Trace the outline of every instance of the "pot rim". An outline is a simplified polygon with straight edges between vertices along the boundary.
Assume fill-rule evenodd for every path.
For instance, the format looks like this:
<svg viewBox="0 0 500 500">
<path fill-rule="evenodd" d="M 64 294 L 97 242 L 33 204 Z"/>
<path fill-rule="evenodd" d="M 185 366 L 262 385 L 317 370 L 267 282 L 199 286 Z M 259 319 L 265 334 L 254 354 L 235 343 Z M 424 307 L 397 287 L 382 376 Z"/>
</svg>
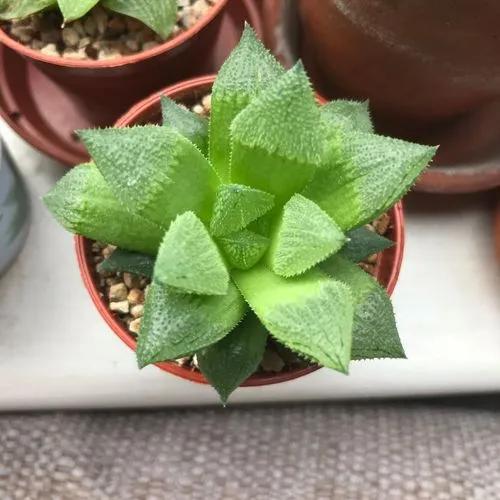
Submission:
<svg viewBox="0 0 500 500">
<path fill-rule="evenodd" d="M 136 352 L 136 341 L 132 335 L 110 310 L 106 301 L 101 295 L 94 278 L 95 272 L 93 264 L 88 257 L 88 245 L 91 240 L 79 235 L 75 235 L 74 240 L 78 263 L 83 282 L 97 310 L 116 335 L 132 350 Z M 387 279 L 386 289 L 389 295 L 393 293 L 399 277 L 404 251 L 405 234 L 403 205 L 401 201 L 389 210 L 393 231 L 392 238 L 395 244 L 391 249 L 386 250 L 385 257 L 383 251 L 378 257 L 375 276 L 378 280 L 380 274 L 382 259 L 386 258 L 391 264 Z M 212 85 L 216 77 L 212 74 L 177 83 L 153 94 L 134 106 L 116 122 L 115 127 L 124 127 L 137 122 L 141 115 L 157 105 L 161 96 L 166 95 L 174 99 L 178 94 L 196 90 Z M 316 365 L 312 365 L 307 367 L 278 373 L 264 373 L 252 374 L 240 387 L 268 385 L 289 381 L 311 373 L 323 367 Z M 202 384 L 209 384 L 201 372 L 179 365 L 174 361 L 166 361 L 154 364 L 159 368 L 172 374 L 191 381 Z M 322 104 L 328 102 L 317 94 L 318 101 Z"/>
<path fill-rule="evenodd" d="M 0 26 L 0 42 L 25 57 L 36 61 L 54 66 L 85 69 L 93 69 L 97 70 L 109 68 L 115 68 L 138 63 L 173 50 L 177 48 L 195 36 L 216 18 L 220 14 L 227 4 L 229 0 L 218 0 L 218 2 L 210 8 L 210 11 L 191 27 L 187 30 L 176 36 L 162 43 L 158 46 L 139 53 L 123 56 L 108 60 L 74 60 L 61 57 L 47 55 L 28 47 L 9 36 L 5 30 Z"/>
</svg>

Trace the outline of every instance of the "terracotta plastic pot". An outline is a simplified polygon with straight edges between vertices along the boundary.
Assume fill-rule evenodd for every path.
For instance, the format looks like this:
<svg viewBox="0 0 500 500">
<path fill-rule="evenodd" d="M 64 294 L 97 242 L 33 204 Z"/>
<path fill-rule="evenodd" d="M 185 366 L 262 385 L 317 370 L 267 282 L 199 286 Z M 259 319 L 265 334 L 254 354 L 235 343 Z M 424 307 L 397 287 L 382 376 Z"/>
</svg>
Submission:
<svg viewBox="0 0 500 500">
<path fill-rule="evenodd" d="M 129 108 L 151 92 L 146 93 L 137 98 L 127 100 L 120 94 L 119 109 L 108 108 L 107 103 L 97 104 L 91 99 L 85 100 L 84 96 L 76 97 L 41 71 L 28 59 L 0 43 L 0 116 L 24 139 L 34 147 L 64 165 L 71 166 L 87 161 L 88 155 L 83 146 L 76 138 L 74 130 L 89 128 L 97 125 L 110 126 Z M 261 38 L 262 35 L 261 17 L 254 0 L 231 0 L 221 14 L 222 20 L 215 44 L 200 48 L 196 42 L 191 50 L 187 52 L 186 59 L 191 64 L 186 75 L 177 73 L 183 68 L 175 68 L 171 71 L 161 71 L 162 82 L 156 90 L 179 81 L 201 75 L 216 73 L 240 39 L 245 21 L 249 22 Z M 124 85 L 120 82 L 120 90 Z"/>
<path fill-rule="evenodd" d="M 444 0 L 436 1 L 392 0 L 298 0 L 302 30 L 302 55 L 319 91 L 330 97 L 346 97 L 370 100 L 377 127 L 382 133 L 424 143 L 441 145 L 434 164 L 444 169 L 430 169 L 420 185 L 423 190 L 441 192 L 462 192 L 475 191 L 500 185 L 500 131 L 500 65 L 498 59 L 500 40 L 497 21 L 500 16 L 500 3 L 496 0 Z"/>
<path fill-rule="evenodd" d="M 144 100 L 135 106 L 116 123 L 116 127 L 124 127 L 138 124 L 157 123 L 161 120 L 160 97 L 165 94 L 175 100 L 186 103 L 193 103 L 209 92 L 215 79 L 215 76 L 207 76 L 183 82 L 165 89 Z M 131 349 L 136 350 L 136 341 L 133 336 L 120 321 L 116 315 L 111 312 L 105 299 L 101 296 L 98 285 L 99 278 L 96 274 L 91 252 L 92 241 L 80 236 L 75 236 L 75 243 L 77 256 L 82 278 L 91 297 L 100 314 L 111 328 Z M 376 266 L 376 278 L 387 290 L 391 294 L 396 286 L 402 261 L 404 249 L 404 218 L 402 204 L 398 203 L 389 213 L 391 220 L 390 230 L 387 236 L 395 242 L 394 246 L 380 254 Z M 249 386 L 266 385 L 280 383 L 300 377 L 318 370 L 319 366 L 311 366 L 305 368 L 273 374 L 263 373 L 254 374 L 242 386 Z M 207 383 L 205 379 L 201 373 L 179 365 L 174 362 L 163 362 L 156 365 L 161 369 L 188 380 L 199 383 Z M 326 102 L 321 98 L 317 97 L 322 102 Z"/>
<path fill-rule="evenodd" d="M 80 109 L 88 115 L 89 120 L 96 125 L 108 125 L 112 123 L 135 102 L 171 81 L 170 75 L 174 72 L 176 81 L 193 75 L 192 68 L 197 66 L 207 56 L 207 52 L 216 40 L 222 20 L 222 14 L 229 0 L 219 0 L 202 19 L 189 29 L 160 45 L 140 53 L 108 60 L 73 60 L 43 54 L 16 41 L 0 28 L 0 42 L 4 44 L 33 63 L 43 72 L 73 95 L 74 99 L 80 98 L 83 104 Z"/>
<path fill-rule="evenodd" d="M 494 236 L 496 248 L 496 255 L 499 265 L 500 263 L 500 192 L 499 195 L 499 200 L 497 204 L 495 217 L 494 228 Z"/>
</svg>

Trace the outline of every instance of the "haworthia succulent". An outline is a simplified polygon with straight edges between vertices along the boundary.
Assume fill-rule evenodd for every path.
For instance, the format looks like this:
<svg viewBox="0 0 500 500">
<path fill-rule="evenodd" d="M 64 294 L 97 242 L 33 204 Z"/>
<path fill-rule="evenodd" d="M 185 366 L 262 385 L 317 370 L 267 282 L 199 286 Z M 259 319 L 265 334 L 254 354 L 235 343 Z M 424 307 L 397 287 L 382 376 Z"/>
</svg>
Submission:
<svg viewBox="0 0 500 500">
<path fill-rule="evenodd" d="M 227 293 L 229 281 L 229 275 L 219 250 L 202 222 L 191 212 L 187 212 L 174 219 L 160 247 L 154 271 L 154 276 L 159 282 L 179 289 L 184 292 L 208 295 L 223 295 Z"/>
<path fill-rule="evenodd" d="M 58 0 L 59 7 L 61 11 L 66 22 L 72 21 L 78 19 L 82 17 L 94 7 L 100 0 Z"/>
<path fill-rule="evenodd" d="M 250 100 L 256 96 L 265 89 L 277 78 L 285 72 L 273 56 L 269 53 L 250 26 L 246 25 L 240 42 L 220 69 L 213 87 L 210 126 L 210 159 L 223 182 L 229 182 L 230 176 L 230 159 L 231 147 L 230 126 L 235 117 L 249 104 Z"/>
<path fill-rule="evenodd" d="M 113 273 L 122 272 L 128 272 L 134 274 L 143 276 L 148 278 L 152 278 L 154 269 L 155 259 L 150 255 L 124 250 L 118 248 L 107 258 L 99 264 L 98 269 L 99 272 L 109 272 Z"/>
<path fill-rule="evenodd" d="M 244 320 L 235 330 L 218 342 L 207 348 L 197 353 L 197 358 L 200 369 L 206 378 L 219 394 L 222 402 L 226 404 L 229 397 L 235 389 L 256 371 L 264 355 L 268 333 L 252 312 Z"/>
<path fill-rule="evenodd" d="M 367 101 L 361 102 L 346 100 L 334 100 L 322 107 L 321 111 L 323 119 L 327 121 L 328 125 L 334 127 L 340 127 L 349 130 L 355 130 L 368 133 L 373 133 L 374 129 Z"/>
<path fill-rule="evenodd" d="M 198 147 L 205 156 L 208 149 L 208 119 L 190 111 L 183 106 L 178 104 L 167 96 L 163 96 L 161 100 L 163 124 L 172 127 Z"/>
<path fill-rule="evenodd" d="M 203 296 L 179 293 L 153 280 L 148 293 L 137 348 L 137 355 L 139 366 L 143 367 L 149 364 L 166 360 L 171 360 L 194 353 L 219 341 L 232 331 L 245 315 L 246 305 L 236 287 L 231 282 L 227 294 L 222 296 Z"/>
<path fill-rule="evenodd" d="M 0 19 L 22 19 L 30 15 L 41 11 L 47 8 L 58 5 L 56 0 L 0 0 Z"/>
<path fill-rule="evenodd" d="M 166 228 L 177 215 L 189 210 L 194 212 L 205 221 L 209 221 L 215 194 L 219 182 L 216 175 L 207 160 L 193 144 L 173 128 L 147 125 L 129 128 L 92 130 L 81 131 L 80 135 L 94 161 L 114 193 L 131 210 Z"/>
<path fill-rule="evenodd" d="M 429 163 L 434 155 L 436 148 L 411 143 L 396 139 L 375 135 L 351 131 L 337 133 L 334 138 L 330 137 L 331 142 L 328 152 L 325 156 L 325 165 L 317 171 L 314 178 L 304 191 L 304 195 L 314 201 L 330 215 L 344 231 L 355 228 L 372 221 L 391 207 L 404 195 Z"/>
<path fill-rule="evenodd" d="M 152 255 L 156 254 L 164 234 L 164 229 L 157 225 L 129 211 L 116 199 L 99 172 L 93 164 L 85 164 L 74 168 L 64 176 L 44 198 L 44 202 L 53 215 L 68 231 L 85 236 L 89 238 L 118 246 L 123 249 L 147 253 Z"/>
<path fill-rule="evenodd" d="M 240 269 L 249 269 L 259 262 L 267 250 L 269 245 L 269 239 L 261 235 L 245 229 L 241 231 L 237 232 L 218 238 L 217 241 L 225 256 L 230 266 Z"/>
<path fill-rule="evenodd" d="M 394 245 L 394 242 L 363 226 L 359 228 L 352 230 L 347 233 L 348 242 L 344 246 L 338 254 L 353 262 L 359 263 L 371 255 L 376 254 Z"/>
<path fill-rule="evenodd" d="M 323 160 L 325 141 L 325 129 L 307 76 L 302 66 L 298 64 L 252 101 L 234 120 L 231 127 L 233 141 L 231 165 L 231 178 L 233 182 L 248 185 L 276 195 L 277 201 L 283 203 L 293 194 L 302 189 L 313 176 L 316 168 Z"/>
<path fill-rule="evenodd" d="M 136 18 L 149 27 L 163 38 L 166 39 L 170 36 L 177 19 L 177 0 L 102 0 L 102 5 L 111 10 L 129 16 Z"/>
<path fill-rule="evenodd" d="M 295 194 L 284 207 L 282 215 L 272 240 L 272 244 L 269 254 L 269 261 L 274 272 L 283 277 L 290 277 L 303 273 L 337 251 L 344 245 L 346 238 L 341 230 L 333 220 L 316 204 L 301 195 Z"/>
<path fill-rule="evenodd" d="M 356 265 L 339 256 L 335 256 L 322 264 L 322 268 L 335 279 L 344 282 L 350 289 L 354 298 L 355 308 L 353 329 L 352 360 L 383 358 L 405 358 L 405 354 L 397 331 L 392 304 L 385 290 L 378 284 L 376 280 L 363 271 Z"/>
<path fill-rule="evenodd" d="M 223 236 L 240 230 L 272 209 L 274 205 L 274 196 L 268 193 L 242 185 L 232 184 L 222 184 L 217 191 L 210 227 L 212 233 L 216 236 Z"/>
<path fill-rule="evenodd" d="M 232 274 L 236 284 L 246 300 L 263 324 L 276 339 L 293 350 L 324 366 L 347 373 L 350 359 L 353 316 L 353 299 L 347 286 L 328 277 L 317 270 L 313 270 L 296 278 L 286 279 L 276 275 L 262 264 L 259 264 L 247 272 L 234 270 Z"/>
</svg>

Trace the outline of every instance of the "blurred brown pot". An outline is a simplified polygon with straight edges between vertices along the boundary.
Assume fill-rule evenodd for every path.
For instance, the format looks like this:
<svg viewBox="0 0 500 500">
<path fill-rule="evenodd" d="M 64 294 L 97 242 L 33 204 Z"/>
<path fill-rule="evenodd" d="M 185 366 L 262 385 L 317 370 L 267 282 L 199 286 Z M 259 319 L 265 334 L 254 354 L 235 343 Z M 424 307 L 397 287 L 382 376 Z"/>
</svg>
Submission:
<svg viewBox="0 0 500 500">
<path fill-rule="evenodd" d="M 500 158 L 500 30 L 497 23 L 500 18 L 500 2 L 494 0 L 298 0 L 302 29 L 301 52 L 315 81 L 315 86 L 326 95 L 370 100 L 378 130 L 384 133 L 422 142 L 442 145 L 435 163 L 444 165 L 461 164 L 477 165 L 485 158 Z M 500 169 L 489 183 L 500 182 Z"/>
</svg>

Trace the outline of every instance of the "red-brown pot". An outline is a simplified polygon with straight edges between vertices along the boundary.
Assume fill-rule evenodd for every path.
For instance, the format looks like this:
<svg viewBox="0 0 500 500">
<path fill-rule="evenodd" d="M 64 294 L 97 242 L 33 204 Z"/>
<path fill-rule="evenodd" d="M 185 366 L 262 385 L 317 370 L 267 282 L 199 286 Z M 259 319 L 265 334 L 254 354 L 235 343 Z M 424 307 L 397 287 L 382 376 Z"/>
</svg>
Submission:
<svg viewBox="0 0 500 500">
<path fill-rule="evenodd" d="M 4 44 L 33 63 L 49 77 L 83 103 L 82 110 L 88 114 L 91 122 L 97 125 L 108 125 L 112 123 L 134 103 L 162 87 L 173 80 L 170 75 L 175 74 L 175 80 L 187 78 L 193 74 L 192 68 L 197 66 L 207 54 L 217 37 L 223 17 L 223 12 L 230 0 L 219 0 L 204 17 L 189 29 L 158 46 L 140 53 L 108 60 L 73 60 L 44 54 L 16 41 L 0 28 L 0 42 Z"/>
<path fill-rule="evenodd" d="M 499 195 L 499 200 L 497 204 L 495 216 L 494 229 L 494 236 L 496 248 L 496 255 L 499 265 L 500 263 L 500 192 Z"/>
<path fill-rule="evenodd" d="M 182 82 L 154 94 L 136 105 L 115 123 L 117 127 L 124 127 L 138 124 L 155 123 L 159 122 L 161 118 L 160 97 L 166 95 L 175 100 L 183 102 L 190 102 L 195 101 L 209 92 L 216 76 L 206 76 Z M 135 351 L 136 347 L 136 340 L 114 313 L 109 310 L 108 304 L 100 293 L 98 283 L 99 279 L 96 273 L 91 251 L 92 241 L 80 236 L 75 236 L 75 246 L 82 279 L 96 307 L 103 318 L 119 338 L 128 346 Z M 391 224 L 388 237 L 396 243 L 393 247 L 381 253 L 378 258 L 375 276 L 391 295 L 397 283 L 403 257 L 404 247 L 404 217 L 401 201 L 390 210 Z M 291 380 L 319 370 L 319 366 L 314 366 L 276 374 L 261 373 L 252 375 L 242 386 L 254 386 L 274 384 Z M 206 384 L 206 380 L 201 373 L 179 365 L 174 362 L 164 362 L 156 364 L 160 369 L 194 382 Z M 318 96 L 318 100 L 322 103 L 326 101 Z"/>
<path fill-rule="evenodd" d="M 497 60 L 500 49 L 498 22 L 500 15 L 500 3 L 496 0 L 441 0 L 437 1 L 423 0 L 298 0 L 302 30 L 302 55 L 319 91 L 330 97 L 346 97 L 370 100 L 378 130 L 385 134 L 424 143 L 441 145 L 434 163 L 445 170 L 429 169 L 420 186 L 423 190 L 457 192 L 475 191 L 500 185 L 500 131 L 500 65 Z"/>
</svg>

